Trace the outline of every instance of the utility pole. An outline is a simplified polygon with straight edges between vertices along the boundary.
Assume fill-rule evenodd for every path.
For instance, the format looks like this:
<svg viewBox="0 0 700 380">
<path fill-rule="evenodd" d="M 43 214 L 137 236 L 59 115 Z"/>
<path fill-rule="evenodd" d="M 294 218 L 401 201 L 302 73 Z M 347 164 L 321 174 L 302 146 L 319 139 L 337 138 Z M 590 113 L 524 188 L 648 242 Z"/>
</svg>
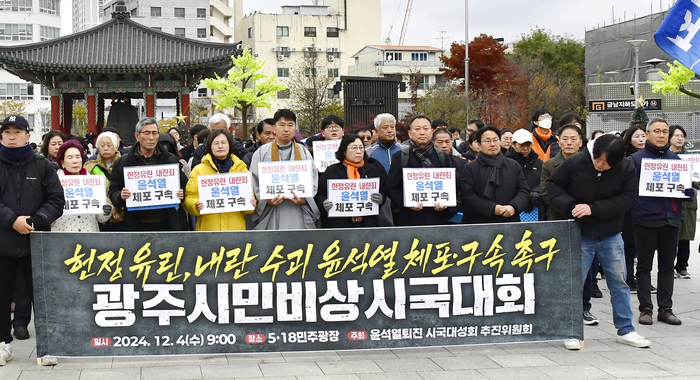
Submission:
<svg viewBox="0 0 700 380">
<path fill-rule="evenodd" d="M 446 32 L 445 30 L 440 30 L 442 31 L 438 31 L 441 35 L 441 37 L 437 37 L 435 38 L 441 40 L 441 50 L 445 51 L 444 50 L 444 40 L 445 40 L 450 37 L 446 37 L 444 36 Z"/>
<path fill-rule="evenodd" d="M 468 17 L 468 0 L 465 0 L 465 62 L 465 76 L 464 81 L 465 85 L 466 105 L 466 117 L 467 123 L 469 120 L 470 97 L 469 92 L 469 68 L 468 45 L 469 41 L 468 24 L 469 26 Z"/>
</svg>

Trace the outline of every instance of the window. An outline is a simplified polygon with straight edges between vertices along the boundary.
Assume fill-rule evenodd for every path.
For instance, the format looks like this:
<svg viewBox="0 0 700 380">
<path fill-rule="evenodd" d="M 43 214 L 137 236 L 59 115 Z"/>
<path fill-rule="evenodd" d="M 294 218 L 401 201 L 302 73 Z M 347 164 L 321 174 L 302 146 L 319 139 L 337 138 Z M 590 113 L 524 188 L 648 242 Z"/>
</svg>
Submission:
<svg viewBox="0 0 700 380">
<path fill-rule="evenodd" d="M 206 18 L 207 14 L 207 10 L 204 8 L 197 8 L 197 18 Z"/>
<path fill-rule="evenodd" d="M 280 77 L 289 77 L 289 68 L 278 68 L 277 71 L 277 76 Z"/>
<path fill-rule="evenodd" d="M 208 90 L 205 86 L 205 88 L 199 88 L 198 91 L 198 97 L 207 97 L 208 95 Z"/>
<path fill-rule="evenodd" d="M 328 68 L 328 77 L 335 78 L 339 76 L 339 69 L 337 68 Z"/>
<path fill-rule="evenodd" d="M 174 8 L 174 17 L 179 18 L 185 18 L 185 8 Z"/>
<path fill-rule="evenodd" d="M 197 38 L 207 38 L 207 32 L 206 28 L 198 28 L 197 31 Z"/>
<path fill-rule="evenodd" d="M 402 60 L 402 53 L 396 52 L 389 52 L 385 53 L 385 60 L 389 61 L 390 60 L 394 60 L 398 61 Z"/>
<path fill-rule="evenodd" d="M 336 27 L 328 27 L 327 30 L 327 37 L 331 38 L 332 37 L 339 37 L 339 29 Z"/>
<path fill-rule="evenodd" d="M 43 26 L 40 26 L 40 35 L 41 41 L 51 40 L 52 39 L 60 37 L 60 29 L 58 28 L 51 27 L 45 26 L 41 25 Z"/>
<path fill-rule="evenodd" d="M 304 36 L 307 37 L 316 37 L 316 28 L 314 27 L 304 27 Z"/>
<path fill-rule="evenodd" d="M 58 16 L 60 16 L 60 0 L 40 0 L 40 12 Z"/>
<path fill-rule="evenodd" d="M 285 90 L 281 91 L 278 91 L 277 94 L 277 98 L 280 99 L 288 99 L 290 96 L 289 90 Z"/>
<path fill-rule="evenodd" d="M 277 26 L 276 29 L 276 34 L 278 38 L 281 37 L 288 37 L 289 35 L 289 27 L 287 26 Z"/>
<path fill-rule="evenodd" d="M 185 28 L 175 28 L 174 33 L 176 36 L 185 37 Z"/>
<path fill-rule="evenodd" d="M 426 90 L 430 88 L 430 76 L 426 75 L 421 75 L 420 78 L 420 82 L 418 86 L 418 89 L 421 90 Z"/>
<path fill-rule="evenodd" d="M 32 10 L 32 0 L 0 0 L 0 10 L 19 12 L 29 11 L 30 13 Z"/>
<path fill-rule="evenodd" d="M 32 41 L 33 37 L 33 32 L 32 25 L 28 24 L 0 24 L 0 40 L 25 41 Z"/>
<path fill-rule="evenodd" d="M 134 8 L 130 11 L 131 17 L 138 17 L 138 10 L 137 8 Z"/>
<path fill-rule="evenodd" d="M 35 118 L 34 114 L 28 114 L 27 117 L 27 121 L 29 125 L 30 129 L 30 133 L 34 131 L 35 122 Z"/>
<path fill-rule="evenodd" d="M 317 72 L 316 68 L 305 68 L 304 73 L 305 76 L 308 77 L 316 77 Z"/>
<path fill-rule="evenodd" d="M 47 88 L 43 86 L 41 86 L 41 100 L 50 100 L 50 90 Z"/>
<path fill-rule="evenodd" d="M 33 100 L 33 89 L 34 85 L 30 83 L 0 83 L 0 100 Z"/>
<path fill-rule="evenodd" d="M 161 17 L 161 7 L 151 7 L 150 9 L 151 17 Z"/>
<path fill-rule="evenodd" d="M 411 60 L 414 61 L 427 61 L 427 53 L 411 53 Z"/>
<path fill-rule="evenodd" d="M 252 31 L 252 27 L 249 27 L 247 31 L 247 34 L 249 39 L 252 38 L 253 33 Z"/>
</svg>

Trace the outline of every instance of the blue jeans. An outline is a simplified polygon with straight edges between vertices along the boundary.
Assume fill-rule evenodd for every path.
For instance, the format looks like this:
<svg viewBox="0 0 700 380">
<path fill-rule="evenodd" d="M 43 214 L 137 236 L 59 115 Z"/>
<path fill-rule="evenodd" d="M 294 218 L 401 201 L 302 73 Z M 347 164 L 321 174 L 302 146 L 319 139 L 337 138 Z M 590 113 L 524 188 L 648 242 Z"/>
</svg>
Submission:
<svg viewBox="0 0 700 380">
<path fill-rule="evenodd" d="M 613 312 L 613 321 L 619 335 L 624 335 L 635 330 L 632 324 L 633 313 L 631 308 L 630 297 L 630 290 L 625 281 L 626 277 L 626 268 L 624 252 L 624 244 L 620 233 L 615 235 L 597 239 L 592 239 L 581 235 L 582 255 L 582 281 L 585 281 L 589 269 L 594 258 L 598 259 L 605 273 L 605 279 L 611 294 L 611 300 Z"/>
</svg>

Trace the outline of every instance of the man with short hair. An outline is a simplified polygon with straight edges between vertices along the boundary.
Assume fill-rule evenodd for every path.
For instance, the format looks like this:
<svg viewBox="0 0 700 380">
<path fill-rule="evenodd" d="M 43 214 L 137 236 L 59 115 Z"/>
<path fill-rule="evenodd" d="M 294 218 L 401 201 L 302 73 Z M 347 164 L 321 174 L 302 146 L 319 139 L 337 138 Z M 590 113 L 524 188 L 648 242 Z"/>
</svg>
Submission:
<svg viewBox="0 0 700 380">
<path fill-rule="evenodd" d="M 313 156 L 313 144 L 315 141 L 336 140 L 341 139 L 344 135 L 344 122 L 341 118 L 336 115 L 328 115 L 322 120 L 321 125 L 321 131 L 320 135 L 315 135 L 310 137 L 306 139 L 306 145 Z"/>
<path fill-rule="evenodd" d="M 457 149 L 463 156 L 469 160 L 475 159 L 478 152 L 473 152 L 470 145 L 473 141 L 472 139 L 470 142 L 469 137 L 471 136 L 478 130 L 485 127 L 485 123 L 479 119 L 473 119 L 469 121 L 466 129 L 466 133 L 465 140 L 459 145 Z"/>
<path fill-rule="evenodd" d="M 211 132 L 220 129 L 225 129 L 230 132 L 231 121 L 229 117 L 222 113 L 218 113 L 209 118 L 208 128 Z M 206 150 L 206 141 L 199 141 L 200 145 L 194 150 L 191 167 L 193 169 L 200 163 L 202 158 L 208 153 Z M 245 149 L 243 143 L 240 139 L 234 137 L 234 154 L 241 159 L 245 156 Z"/>
<path fill-rule="evenodd" d="M 377 159 L 384 167 L 387 172 L 389 172 L 392 161 L 392 156 L 401 150 L 401 144 L 396 142 L 396 120 L 394 116 L 387 113 L 376 115 L 374 122 L 376 131 L 377 131 L 378 141 L 371 146 L 366 150 L 366 154 L 370 157 Z"/>
<path fill-rule="evenodd" d="M 463 141 L 461 137 L 461 129 L 458 127 L 455 126 L 447 128 L 449 129 L 447 130 L 451 133 L 453 141 L 453 148 L 455 148 L 461 155 L 462 151 L 461 153 L 458 148 L 459 146 Z"/>
<path fill-rule="evenodd" d="M 313 191 L 311 196 L 307 198 L 300 198 L 295 194 L 290 198 L 286 198 L 282 195 L 278 195 L 274 198 L 266 201 L 259 201 L 252 218 L 255 230 L 312 229 L 316 228 L 315 224 L 320 217 L 320 212 L 313 198 L 317 192 L 318 173 L 313 162 L 313 158 L 307 149 L 302 145 L 295 142 L 294 138 L 296 131 L 296 115 L 290 109 L 281 109 L 275 112 L 273 119 L 275 126 L 275 138 L 272 142 L 262 146 L 252 155 L 250 170 L 253 181 L 253 188 L 257 199 L 261 199 L 261 193 L 258 168 L 259 162 L 282 161 L 292 161 L 309 160 L 312 167 L 311 170 L 313 178 Z"/>
<path fill-rule="evenodd" d="M 260 121 L 256 128 L 256 142 L 252 145 L 246 149 L 246 154 L 242 160 L 247 165 L 245 166 L 250 167 L 251 162 L 253 154 L 262 146 L 271 142 L 275 140 L 275 126 L 274 119 L 270 118 L 265 119 Z"/>
<path fill-rule="evenodd" d="M 590 142 L 583 152 L 568 158 L 552 173 L 546 185 L 552 206 L 558 209 L 561 214 L 573 217 L 581 228 L 582 267 L 581 282 L 585 281 L 593 259 L 597 258 L 604 270 L 607 284 L 610 291 L 614 325 L 617 329 L 617 342 L 636 347 L 649 347 L 651 342 L 637 333 L 632 323 L 633 314 L 630 301 L 630 291 L 625 281 L 625 259 L 621 234 L 624 216 L 628 209 L 634 204 L 638 188 L 638 182 L 633 163 L 624 159 L 625 145 L 623 140 L 613 135 L 607 135 Z"/>
<path fill-rule="evenodd" d="M 371 127 L 365 126 L 363 127 L 357 128 L 354 133 L 355 133 L 359 136 L 362 141 L 365 148 L 369 147 L 372 143 L 371 141 L 372 139 L 372 132 L 370 128 Z"/>
<path fill-rule="evenodd" d="M 453 168 L 454 166 L 449 154 L 435 148 L 432 142 L 433 130 L 429 118 L 425 115 L 419 114 L 410 119 L 408 133 L 410 138 L 406 147 L 400 148 L 398 152 L 393 154 L 387 181 L 387 195 L 391 201 L 391 206 L 394 212 L 393 220 L 396 226 L 444 225 L 459 211 L 459 201 L 456 207 L 445 207 L 437 203 L 431 208 L 424 208 L 421 202 L 416 207 L 404 207 L 403 168 Z"/>
<path fill-rule="evenodd" d="M 442 151 L 447 154 L 451 156 L 454 166 L 456 169 L 456 174 L 458 179 L 464 165 L 467 161 L 453 148 L 451 135 L 448 130 L 444 129 L 437 129 L 433 134 L 433 144 L 435 148 Z M 460 183 L 457 179 L 456 184 Z"/>
<path fill-rule="evenodd" d="M 122 226 L 124 231 L 178 231 L 186 229 L 178 213 L 179 208 L 175 207 L 148 210 L 130 211 L 126 206 L 126 200 L 132 196 L 132 191 L 125 187 L 124 167 L 146 166 L 172 164 L 178 165 L 178 171 L 180 178 L 180 187 L 175 195 L 180 200 L 184 199 L 184 191 L 187 181 L 184 172 L 180 170 L 178 157 L 168 151 L 158 143 L 160 134 L 158 122 L 153 118 L 147 117 L 142 119 L 136 124 L 135 132 L 136 143 L 128 153 L 116 160 L 113 166 L 108 193 L 114 207 L 124 209 Z"/>
<path fill-rule="evenodd" d="M 0 367 L 13 358 L 10 345 L 12 341 L 11 306 L 17 276 L 20 272 L 26 287 L 25 291 L 32 300 L 33 290 L 30 241 L 29 234 L 33 231 L 50 231 L 52 223 L 62 215 L 65 202 L 63 190 L 53 165 L 42 156 L 35 154 L 29 143 L 30 136 L 28 123 L 24 117 L 17 115 L 12 115 L 5 118 L 0 129 L 2 140 L 0 148 L 0 238 L 0 250 Z M 28 326 L 15 326 L 15 335 L 20 339 L 29 339 Z"/>
<path fill-rule="evenodd" d="M 674 265 L 676 257 L 682 217 L 681 213 L 682 207 L 680 199 L 663 197 L 652 197 L 640 196 L 632 208 L 632 221 L 638 258 L 637 267 L 637 294 L 640 312 L 639 323 L 649 325 L 653 323 L 652 315 L 653 303 L 651 296 L 651 271 L 655 252 L 658 252 L 657 261 L 658 266 L 657 279 L 657 297 L 658 309 L 657 320 L 673 325 L 681 325 L 681 321 L 672 311 L 672 298 L 674 287 Z M 646 126 L 647 141 L 644 148 L 631 155 L 638 178 L 641 173 L 642 159 L 669 159 L 680 160 L 678 156 L 669 149 L 669 126 L 665 119 L 653 118 Z M 695 196 L 694 188 L 685 189 L 687 196 Z M 605 134 L 597 138 L 600 139 L 610 135 Z"/>
</svg>

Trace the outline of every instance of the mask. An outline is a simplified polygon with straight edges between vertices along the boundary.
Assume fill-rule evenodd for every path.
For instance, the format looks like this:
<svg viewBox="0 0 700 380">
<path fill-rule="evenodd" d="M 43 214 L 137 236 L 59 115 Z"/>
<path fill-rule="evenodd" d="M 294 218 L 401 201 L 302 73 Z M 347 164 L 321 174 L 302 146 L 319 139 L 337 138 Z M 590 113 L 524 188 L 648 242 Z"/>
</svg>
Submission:
<svg viewBox="0 0 700 380">
<path fill-rule="evenodd" d="M 539 127 L 546 129 L 550 129 L 551 128 L 552 120 L 547 118 L 540 121 L 539 122 Z"/>
</svg>

